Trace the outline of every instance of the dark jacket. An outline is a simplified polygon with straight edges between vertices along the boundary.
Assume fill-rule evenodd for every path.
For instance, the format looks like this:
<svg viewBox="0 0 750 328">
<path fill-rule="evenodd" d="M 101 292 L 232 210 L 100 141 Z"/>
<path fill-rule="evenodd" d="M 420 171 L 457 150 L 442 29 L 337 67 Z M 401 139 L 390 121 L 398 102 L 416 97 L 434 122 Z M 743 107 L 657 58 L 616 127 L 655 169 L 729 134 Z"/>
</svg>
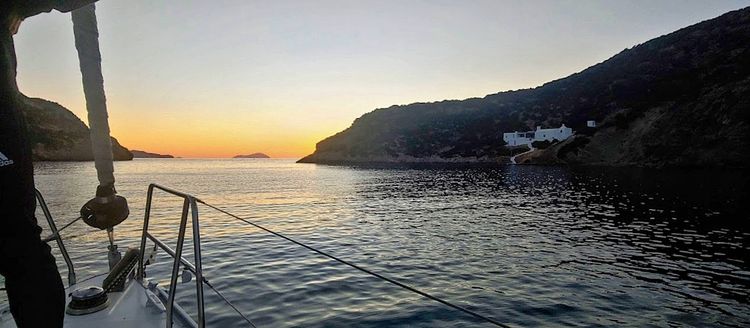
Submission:
<svg viewBox="0 0 750 328">
<path fill-rule="evenodd" d="M 96 0 L 0 0 L 0 275 L 5 276 L 5 285 L 12 315 L 19 327 L 40 327 L 59 328 L 63 327 L 65 300 L 64 288 L 49 246 L 40 239 L 41 228 L 37 224 L 34 214 L 36 206 L 33 171 L 32 155 L 26 131 L 26 126 L 20 103 L 20 95 L 16 82 L 16 60 L 11 27 L 14 21 L 55 9 L 62 11 L 69 11 L 91 3 Z"/>
<path fill-rule="evenodd" d="M 16 82 L 16 59 L 12 33 L 10 29 L 14 18 L 24 18 L 54 9 L 65 12 L 73 10 L 96 1 L 97 0 L 0 0 L 0 190 L 0 238 L 7 236 L 21 236 L 39 231 L 34 214 L 36 205 L 34 191 L 33 168 L 31 149 L 27 138 L 26 127 L 20 104 L 20 95 Z"/>
</svg>

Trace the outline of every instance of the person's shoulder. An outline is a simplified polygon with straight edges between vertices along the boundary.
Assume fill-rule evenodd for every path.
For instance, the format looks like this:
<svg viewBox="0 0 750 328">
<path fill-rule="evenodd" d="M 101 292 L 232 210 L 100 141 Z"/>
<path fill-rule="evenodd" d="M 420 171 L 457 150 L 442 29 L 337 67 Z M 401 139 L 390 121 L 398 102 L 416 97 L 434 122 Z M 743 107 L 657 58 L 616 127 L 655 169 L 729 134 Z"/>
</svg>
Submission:
<svg viewBox="0 0 750 328">
<path fill-rule="evenodd" d="M 68 12 L 97 1 L 98 0 L 6 0 L 4 1 L 12 3 L 16 14 L 22 17 L 28 17 L 36 15 L 43 12 L 48 12 L 54 9 L 63 12 Z"/>
</svg>

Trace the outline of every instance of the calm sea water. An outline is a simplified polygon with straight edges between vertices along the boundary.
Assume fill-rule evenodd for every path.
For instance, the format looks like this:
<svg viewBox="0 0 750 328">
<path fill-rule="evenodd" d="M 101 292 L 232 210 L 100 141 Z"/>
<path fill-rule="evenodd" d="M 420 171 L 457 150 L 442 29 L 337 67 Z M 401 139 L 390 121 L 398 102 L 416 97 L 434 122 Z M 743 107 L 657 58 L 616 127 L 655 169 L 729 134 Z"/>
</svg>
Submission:
<svg viewBox="0 0 750 328">
<path fill-rule="evenodd" d="M 493 167 L 335 167 L 295 163 L 291 160 L 251 160 L 145 159 L 116 163 L 119 192 L 130 200 L 132 216 L 115 231 L 119 246 L 138 246 L 147 184 L 154 182 L 181 190 L 306 243 L 513 326 L 662 327 L 750 326 L 750 231 L 746 209 L 748 178 L 742 171 L 662 171 L 519 166 Z M 476 327 L 484 324 L 459 312 L 373 278 L 243 224 L 207 208 L 201 207 L 204 266 L 207 278 L 260 327 Z M 81 204 L 93 194 L 96 178 L 92 163 L 36 163 L 37 181 L 60 225 L 74 217 Z M 64 232 L 80 279 L 106 271 L 106 235 L 78 223 Z M 152 220 L 155 233 L 174 244 L 180 202 L 159 193 Z M 207 289 L 207 322 L 216 328 L 243 324 L 242 320 Z M 149 267 L 148 274 L 168 284 L 169 260 L 161 253 L 156 264 Z M 194 312 L 193 283 L 179 285 L 180 302 Z"/>
</svg>

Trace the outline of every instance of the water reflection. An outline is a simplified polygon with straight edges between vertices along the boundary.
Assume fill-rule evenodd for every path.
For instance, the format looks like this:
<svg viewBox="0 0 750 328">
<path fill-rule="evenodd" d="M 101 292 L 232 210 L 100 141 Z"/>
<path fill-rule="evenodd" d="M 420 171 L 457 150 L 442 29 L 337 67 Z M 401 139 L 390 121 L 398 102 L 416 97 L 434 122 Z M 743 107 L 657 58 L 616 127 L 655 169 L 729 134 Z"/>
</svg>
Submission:
<svg viewBox="0 0 750 328">
<path fill-rule="evenodd" d="M 333 167 L 295 164 L 288 160 L 140 160 L 117 163 L 119 191 L 130 200 L 133 216 L 116 230 L 122 244 L 135 245 L 140 233 L 147 183 L 156 182 L 187 192 L 311 244 L 516 326 L 584 325 L 591 326 L 750 325 L 749 291 L 750 283 L 750 233 L 745 227 L 748 178 L 744 172 L 672 171 L 515 166 L 511 167 L 442 167 L 426 166 L 380 167 Z M 256 321 L 264 326 L 425 326 L 478 326 L 473 319 L 343 267 L 207 209 L 201 208 L 205 264 L 209 278 Z M 57 216 L 68 218 L 93 191 L 95 176 L 91 163 L 38 163 L 37 182 Z M 81 275 L 103 271 L 106 236 L 79 226 L 69 233 L 85 235 L 68 241 Z M 164 197 L 155 205 L 155 234 L 173 242 L 180 202 Z M 209 294 L 209 323 L 217 326 L 241 325 L 241 320 Z M 149 273 L 166 279 L 170 264 L 163 255 Z M 190 285 L 179 286 L 180 301 L 194 307 Z"/>
</svg>

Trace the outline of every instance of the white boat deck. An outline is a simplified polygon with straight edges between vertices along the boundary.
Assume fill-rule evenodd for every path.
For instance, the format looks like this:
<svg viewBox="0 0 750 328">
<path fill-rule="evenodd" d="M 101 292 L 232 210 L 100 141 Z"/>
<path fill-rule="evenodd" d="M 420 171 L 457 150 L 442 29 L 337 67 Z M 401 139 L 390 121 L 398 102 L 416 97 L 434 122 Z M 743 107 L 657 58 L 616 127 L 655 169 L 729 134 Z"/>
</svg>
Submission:
<svg viewBox="0 0 750 328">
<path fill-rule="evenodd" d="M 108 294 L 109 306 L 101 311 L 84 315 L 65 315 L 64 327 L 77 328 L 101 327 L 112 328 L 137 327 L 141 328 L 166 327 L 166 313 L 162 305 L 155 305 L 153 301 L 149 303 L 149 294 L 156 299 L 155 295 L 137 281 L 129 279 L 123 292 L 112 292 Z M 0 328 L 16 328 L 16 325 L 7 307 L 1 307 L 0 312 Z M 72 286 L 66 289 L 66 295 L 78 288 L 89 286 L 101 286 L 105 276 L 101 275 Z M 185 327 L 176 314 L 173 327 Z M 67 296 L 66 305 L 70 300 L 70 296 Z"/>
</svg>

